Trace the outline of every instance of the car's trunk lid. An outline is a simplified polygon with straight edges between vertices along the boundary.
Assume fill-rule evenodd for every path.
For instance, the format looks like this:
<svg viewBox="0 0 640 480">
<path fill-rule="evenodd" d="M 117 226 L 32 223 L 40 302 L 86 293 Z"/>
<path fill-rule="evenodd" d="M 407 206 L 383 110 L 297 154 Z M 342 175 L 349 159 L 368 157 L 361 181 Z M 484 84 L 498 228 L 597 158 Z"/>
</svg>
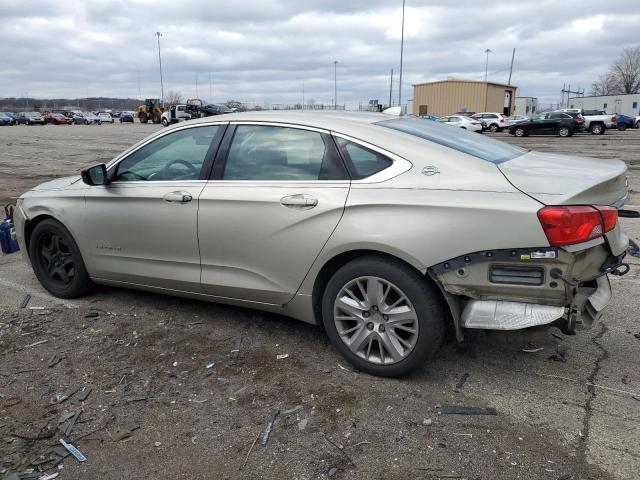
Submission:
<svg viewBox="0 0 640 480">
<path fill-rule="evenodd" d="M 628 186 L 625 163 L 619 160 L 596 159 L 565 155 L 537 152 L 533 151 L 498 165 L 499 169 L 514 186 L 528 195 L 546 205 L 586 204 L 591 205 L 613 205 L 619 208 L 626 201 L 628 194 Z"/>
</svg>

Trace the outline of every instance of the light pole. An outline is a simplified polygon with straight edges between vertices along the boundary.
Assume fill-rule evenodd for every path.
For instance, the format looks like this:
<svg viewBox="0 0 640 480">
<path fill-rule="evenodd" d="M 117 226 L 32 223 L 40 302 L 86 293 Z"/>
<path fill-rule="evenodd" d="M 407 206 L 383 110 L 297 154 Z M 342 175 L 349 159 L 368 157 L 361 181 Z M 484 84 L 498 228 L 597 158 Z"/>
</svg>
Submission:
<svg viewBox="0 0 640 480">
<path fill-rule="evenodd" d="M 164 93 L 163 82 L 162 67 L 161 56 L 160 41 L 160 37 L 163 35 L 159 31 L 154 34 L 157 38 L 158 47 L 159 67 L 160 76 L 161 90 L 161 103 L 164 103 Z"/>
<path fill-rule="evenodd" d="M 403 65 L 403 55 L 404 33 L 405 7 L 405 0 L 403 0 L 402 11 L 401 41 L 400 63 L 399 82 L 399 99 L 400 115 L 402 115 L 402 87 Z"/>
<path fill-rule="evenodd" d="M 334 61 L 334 110 L 337 110 L 337 67 L 338 61 Z"/>
<path fill-rule="evenodd" d="M 486 82 L 487 81 L 488 71 L 488 63 L 489 53 L 491 53 L 491 50 L 487 48 L 485 51 L 486 55 L 485 75 L 484 81 Z"/>
</svg>

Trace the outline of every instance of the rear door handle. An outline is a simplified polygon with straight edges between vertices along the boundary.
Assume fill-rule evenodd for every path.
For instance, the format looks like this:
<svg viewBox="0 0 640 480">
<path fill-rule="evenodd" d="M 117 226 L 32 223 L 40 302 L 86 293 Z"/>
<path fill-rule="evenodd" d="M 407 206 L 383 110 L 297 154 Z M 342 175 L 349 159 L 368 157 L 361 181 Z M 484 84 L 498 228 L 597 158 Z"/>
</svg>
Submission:
<svg viewBox="0 0 640 480">
<path fill-rule="evenodd" d="M 189 192 L 183 191 L 175 191 L 167 193 L 163 196 L 163 200 L 170 203 L 187 203 L 192 201 L 193 197 Z"/>
<path fill-rule="evenodd" d="M 312 196 L 304 194 L 296 194 L 281 198 L 280 203 L 284 206 L 289 208 L 300 209 L 310 209 L 314 207 L 318 204 L 318 199 Z"/>
</svg>

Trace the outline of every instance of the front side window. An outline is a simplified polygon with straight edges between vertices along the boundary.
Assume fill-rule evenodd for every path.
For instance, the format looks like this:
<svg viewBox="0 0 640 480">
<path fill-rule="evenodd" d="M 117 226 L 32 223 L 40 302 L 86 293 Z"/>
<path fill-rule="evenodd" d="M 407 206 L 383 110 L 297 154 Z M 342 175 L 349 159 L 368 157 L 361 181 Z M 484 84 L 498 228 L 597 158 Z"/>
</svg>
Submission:
<svg viewBox="0 0 640 480">
<path fill-rule="evenodd" d="M 311 181 L 323 179 L 323 161 L 325 157 L 325 143 L 320 133 L 301 129 L 274 126 L 256 125 L 238 125 L 227 158 L 223 178 L 225 180 L 282 181 Z"/>
<path fill-rule="evenodd" d="M 119 163 L 113 181 L 119 182 L 134 181 L 173 181 L 198 180 L 209 148 L 220 126 L 206 126 L 183 129 L 163 136 L 135 151 Z"/>
<path fill-rule="evenodd" d="M 481 159 L 493 163 L 501 163 L 525 154 L 526 150 L 507 143 L 466 130 L 447 126 L 415 118 L 400 118 L 376 123 L 383 127 L 390 128 L 452 149 Z"/>
<path fill-rule="evenodd" d="M 350 167 L 352 178 L 356 180 L 365 178 L 373 175 L 391 166 L 393 162 L 385 156 L 372 150 L 360 145 L 341 138 L 336 138 L 347 163 Z"/>
</svg>

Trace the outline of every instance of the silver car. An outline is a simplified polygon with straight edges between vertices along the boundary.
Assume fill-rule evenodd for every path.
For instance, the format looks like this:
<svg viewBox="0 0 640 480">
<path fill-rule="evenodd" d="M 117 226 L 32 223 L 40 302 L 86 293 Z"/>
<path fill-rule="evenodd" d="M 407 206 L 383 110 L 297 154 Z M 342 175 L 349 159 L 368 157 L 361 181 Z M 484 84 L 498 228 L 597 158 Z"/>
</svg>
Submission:
<svg viewBox="0 0 640 480">
<path fill-rule="evenodd" d="M 109 162 L 86 169 L 81 176 L 58 179 L 41 185 L 19 197 L 15 221 L 19 241 L 42 285 L 55 296 L 66 298 L 87 294 L 94 284 L 114 285 L 272 311 L 323 327 L 336 348 L 359 370 L 382 376 L 401 376 L 423 365 L 438 350 L 448 328 L 461 340 L 468 329 L 512 330 L 552 324 L 569 333 L 598 319 L 612 296 L 607 273 L 624 274 L 628 267 L 622 262 L 628 242 L 617 221 L 617 209 L 627 198 L 626 166 L 621 162 L 530 152 L 490 138 L 418 118 L 391 118 L 383 114 L 255 112 L 187 121 L 153 134 Z"/>
</svg>

